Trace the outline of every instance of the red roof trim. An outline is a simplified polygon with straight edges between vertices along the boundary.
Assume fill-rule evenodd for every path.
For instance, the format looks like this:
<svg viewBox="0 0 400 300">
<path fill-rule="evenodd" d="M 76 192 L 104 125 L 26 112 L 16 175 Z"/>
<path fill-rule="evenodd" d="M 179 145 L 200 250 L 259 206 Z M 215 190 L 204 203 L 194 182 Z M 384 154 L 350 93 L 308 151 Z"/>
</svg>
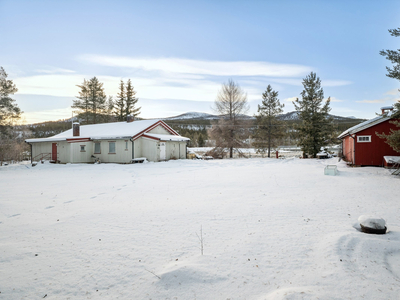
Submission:
<svg viewBox="0 0 400 300">
<path fill-rule="evenodd" d="M 68 144 L 69 143 L 84 142 L 90 141 L 90 138 L 73 138 L 71 139 L 67 139 Z"/>
<path fill-rule="evenodd" d="M 148 132 L 155 128 L 159 125 L 160 125 L 169 132 L 173 135 L 179 136 L 180 135 L 164 122 L 161 120 L 160 120 L 137 134 L 131 138 L 134 140 L 135 140 L 143 135 Z"/>
<path fill-rule="evenodd" d="M 142 137 L 150 139 L 153 139 L 159 141 L 160 139 L 155 137 L 149 136 L 145 134 L 143 134 Z"/>
</svg>

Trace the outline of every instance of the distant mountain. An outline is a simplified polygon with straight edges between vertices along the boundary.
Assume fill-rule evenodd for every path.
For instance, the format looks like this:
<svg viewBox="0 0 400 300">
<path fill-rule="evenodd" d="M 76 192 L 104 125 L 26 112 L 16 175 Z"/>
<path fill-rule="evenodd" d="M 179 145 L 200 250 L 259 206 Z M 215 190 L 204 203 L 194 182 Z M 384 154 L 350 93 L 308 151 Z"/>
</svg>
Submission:
<svg viewBox="0 0 400 300">
<path fill-rule="evenodd" d="M 183 120 L 192 119 L 211 120 L 218 119 L 219 117 L 219 116 L 206 113 L 198 112 L 189 112 L 183 114 L 171 117 L 165 118 L 161 118 L 164 120 Z"/>
<path fill-rule="evenodd" d="M 215 120 L 219 118 L 221 116 L 206 113 L 196 112 L 190 112 L 171 117 L 165 118 L 162 119 L 168 121 L 193 120 Z M 285 121 L 294 121 L 299 120 L 299 113 L 296 111 L 292 111 L 278 116 L 279 119 Z M 334 120 L 339 121 L 349 121 L 362 120 L 354 117 L 343 117 L 334 115 L 330 115 Z M 248 119 L 255 119 L 255 117 L 254 116 L 242 115 L 243 118 Z"/>
</svg>

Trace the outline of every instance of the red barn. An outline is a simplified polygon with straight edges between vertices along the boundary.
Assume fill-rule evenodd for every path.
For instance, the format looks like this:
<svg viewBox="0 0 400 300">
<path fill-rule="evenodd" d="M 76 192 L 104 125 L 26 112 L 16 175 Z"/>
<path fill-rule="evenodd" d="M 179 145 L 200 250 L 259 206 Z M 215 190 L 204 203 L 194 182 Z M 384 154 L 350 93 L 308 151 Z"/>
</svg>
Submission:
<svg viewBox="0 0 400 300">
<path fill-rule="evenodd" d="M 398 130 L 398 129 L 395 125 L 390 123 L 390 117 L 393 107 L 382 107 L 382 115 L 354 126 L 343 132 L 338 138 L 342 139 L 342 150 L 344 159 L 351 164 L 361 166 L 384 166 L 384 156 L 399 156 L 400 154 L 392 149 L 385 141 L 377 136 L 375 132 L 389 134 L 391 129 Z"/>
</svg>

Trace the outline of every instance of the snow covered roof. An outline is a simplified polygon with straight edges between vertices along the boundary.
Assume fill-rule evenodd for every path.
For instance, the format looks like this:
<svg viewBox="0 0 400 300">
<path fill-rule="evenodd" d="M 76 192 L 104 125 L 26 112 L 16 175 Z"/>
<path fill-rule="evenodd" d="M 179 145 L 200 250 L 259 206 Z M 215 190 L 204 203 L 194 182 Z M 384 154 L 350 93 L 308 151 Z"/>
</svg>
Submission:
<svg viewBox="0 0 400 300">
<path fill-rule="evenodd" d="M 155 134 L 146 133 L 142 136 L 145 137 L 149 137 L 157 139 L 163 141 L 187 141 L 191 139 L 185 137 L 173 135 Z"/>
<path fill-rule="evenodd" d="M 175 131 L 162 121 L 157 119 L 158 120 L 145 120 L 129 122 L 121 122 L 109 123 L 86 125 L 80 125 L 80 136 L 73 136 L 73 131 L 70 129 L 66 131 L 51 137 L 46 138 L 32 139 L 27 139 L 26 142 L 30 143 L 41 142 L 64 141 L 68 139 L 84 139 L 86 138 L 94 140 L 97 139 L 107 139 L 130 138 L 138 135 L 145 132 L 146 130 L 150 130 L 154 127 L 160 124 L 168 128 L 171 133 L 178 137 L 182 138 Z"/>
<path fill-rule="evenodd" d="M 377 116 L 377 117 L 366 121 L 356 125 L 348 129 L 339 135 L 338 138 L 343 138 L 348 135 L 353 134 L 381 123 L 390 119 L 391 113 L 388 113 L 388 114 Z"/>
</svg>

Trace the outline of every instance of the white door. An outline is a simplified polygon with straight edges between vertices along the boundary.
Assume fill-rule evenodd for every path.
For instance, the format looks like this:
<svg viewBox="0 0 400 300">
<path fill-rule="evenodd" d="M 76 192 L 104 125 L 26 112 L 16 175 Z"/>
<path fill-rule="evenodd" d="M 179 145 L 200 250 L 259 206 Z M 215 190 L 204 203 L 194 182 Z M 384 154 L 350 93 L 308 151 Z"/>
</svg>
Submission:
<svg viewBox="0 0 400 300">
<path fill-rule="evenodd" d="M 160 145 L 160 160 L 165 160 L 166 158 L 166 144 L 165 142 L 161 142 Z"/>
</svg>

